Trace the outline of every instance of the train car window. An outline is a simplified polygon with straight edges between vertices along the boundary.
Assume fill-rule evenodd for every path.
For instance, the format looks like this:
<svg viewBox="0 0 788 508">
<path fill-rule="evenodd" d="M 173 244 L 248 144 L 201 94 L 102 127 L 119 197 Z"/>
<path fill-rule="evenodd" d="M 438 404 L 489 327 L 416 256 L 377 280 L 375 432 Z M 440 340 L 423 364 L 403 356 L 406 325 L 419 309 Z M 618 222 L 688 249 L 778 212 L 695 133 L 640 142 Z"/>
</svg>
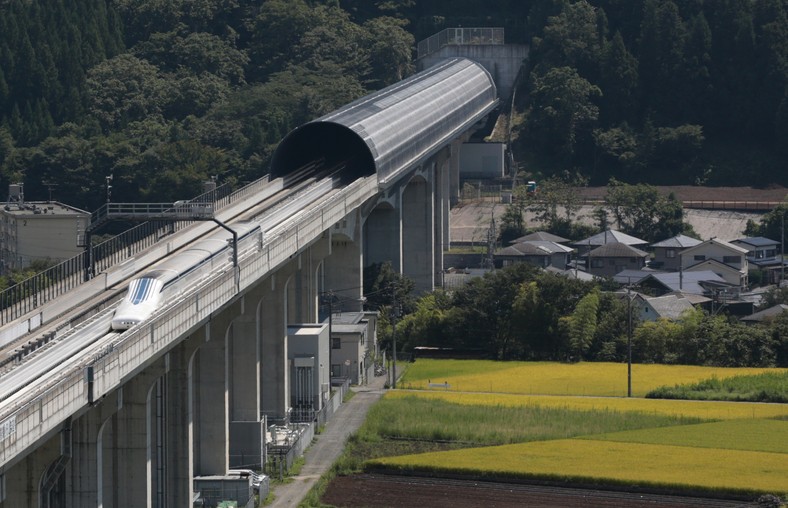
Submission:
<svg viewBox="0 0 788 508">
<path fill-rule="evenodd" d="M 130 295 L 129 300 L 135 305 L 148 298 L 155 287 L 155 279 L 144 278 L 133 281 L 132 286 L 130 289 Z"/>
</svg>

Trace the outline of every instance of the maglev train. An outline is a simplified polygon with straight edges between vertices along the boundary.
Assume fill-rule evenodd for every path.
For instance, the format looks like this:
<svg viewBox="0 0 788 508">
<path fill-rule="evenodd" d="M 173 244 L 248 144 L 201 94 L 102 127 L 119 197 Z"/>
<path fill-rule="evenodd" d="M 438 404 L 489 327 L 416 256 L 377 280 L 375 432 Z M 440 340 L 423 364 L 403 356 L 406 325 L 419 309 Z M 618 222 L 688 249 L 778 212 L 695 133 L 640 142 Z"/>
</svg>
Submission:
<svg viewBox="0 0 788 508">
<path fill-rule="evenodd" d="M 198 241 L 180 252 L 171 256 L 151 270 L 132 280 L 129 284 L 128 292 L 114 313 L 111 323 L 112 330 L 126 330 L 150 317 L 161 305 L 164 293 L 177 283 L 186 281 L 193 282 L 210 271 L 219 266 L 230 262 L 231 234 L 225 230 Z M 238 234 L 238 255 L 259 244 L 254 238 L 261 239 L 260 223 L 242 222 L 228 226 Z"/>
</svg>

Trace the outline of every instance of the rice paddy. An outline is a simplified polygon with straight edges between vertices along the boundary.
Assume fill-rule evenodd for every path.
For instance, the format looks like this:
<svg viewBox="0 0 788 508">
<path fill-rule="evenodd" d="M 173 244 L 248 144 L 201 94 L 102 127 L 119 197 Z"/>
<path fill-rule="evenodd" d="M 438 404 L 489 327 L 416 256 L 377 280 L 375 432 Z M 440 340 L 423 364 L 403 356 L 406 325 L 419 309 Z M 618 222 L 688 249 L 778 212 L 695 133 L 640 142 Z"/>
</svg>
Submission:
<svg viewBox="0 0 788 508">
<path fill-rule="evenodd" d="M 750 497 L 768 493 L 785 496 L 788 492 L 788 404 L 649 399 L 641 398 L 647 392 L 661 386 L 728 378 L 766 374 L 768 378 L 785 376 L 787 369 L 733 369 L 633 364 L 633 398 L 620 397 L 626 393 L 626 365 L 610 364 L 503 363 L 480 361 L 417 360 L 399 386 L 419 389 L 389 391 L 361 430 L 376 439 L 444 440 L 458 445 L 452 450 L 375 458 L 365 467 L 484 477 L 533 479 L 601 485 L 635 485 L 661 489 Z M 749 386 L 751 381 L 734 381 L 734 385 Z"/>
<path fill-rule="evenodd" d="M 627 396 L 628 383 L 627 365 L 618 363 L 586 362 L 571 364 L 548 362 L 498 362 L 487 360 L 442 360 L 420 359 L 409 367 L 398 386 L 413 389 L 426 389 L 450 391 L 552 395 L 609 396 Z M 659 387 L 680 384 L 696 383 L 709 378 L 725 379 L 736 376 L 753 375 L 766 372 L 785 373 L 787 369 L 749 368 L 730 368 L 674 365 L 632 364 L 632 390 L 634 396 L 641 397 Z"/>
</svg>

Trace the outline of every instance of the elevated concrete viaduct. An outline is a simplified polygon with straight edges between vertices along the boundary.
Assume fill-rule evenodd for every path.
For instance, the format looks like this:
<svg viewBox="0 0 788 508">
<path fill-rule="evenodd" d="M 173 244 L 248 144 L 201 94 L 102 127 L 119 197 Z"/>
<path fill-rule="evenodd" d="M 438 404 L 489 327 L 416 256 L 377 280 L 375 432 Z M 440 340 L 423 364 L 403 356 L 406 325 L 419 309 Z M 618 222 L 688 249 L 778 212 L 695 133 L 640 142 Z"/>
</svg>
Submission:
<svg viewBox="0 0 788 508">
<path fill-rule="evenodd" d="M 287 335 L 288 325 L 318 322 L 319 298 L 327 290 L 341 291 L 350 301 L 361 302 L 364 266 L 389 260 L 396 270 L 415 280 L 420 291 L 434 288 L 442 270 L 442 252 L 449 242 L 449 205 L 459 193 L 456 156 L 458 148 L 497 106 L 496 88 L 487 70 L 467 59 L 446 60 L 399 83 L 361 99 L 289 133 L 273 156 L 272 180 L 313 159 L 350 164 L 343 184 L 262 236 L 256 249 L 239 259 L 238 267 L 219 268 L 205 282 L 178 295 L 153 317 L 105 343 L 101 348 L 85 350 L 78 364 L 62 363 L 33 387 L 29 386 L 0 405 L 0 507 L 185 507 L 193 504 L 195 476 L 223 475 L 232 467 L 259 467 L 264 460 L 263 443 L 266 422 L 286 418 L 292 403 Z M 331 365 L 322 366 L 318 375 L 325 386 L 329 383 Z"/>
</svg>

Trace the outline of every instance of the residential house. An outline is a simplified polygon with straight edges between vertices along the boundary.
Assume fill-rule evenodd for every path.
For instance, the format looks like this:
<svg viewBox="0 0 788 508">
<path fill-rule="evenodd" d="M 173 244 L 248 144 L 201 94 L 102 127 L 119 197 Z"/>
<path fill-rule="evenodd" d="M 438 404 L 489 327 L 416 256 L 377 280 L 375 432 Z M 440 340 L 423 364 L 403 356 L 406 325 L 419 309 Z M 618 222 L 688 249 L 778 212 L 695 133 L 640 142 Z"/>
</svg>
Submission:
<svg viewBox="0 0 788 508">
<path fill-rule="evenodd" d="M 788 311 L 788 305 L 784 304 L 779 304 L 774 306 L 773 306 L 766 309 L 741 318 L 742 321 L 748 324 L 753 324 L 767 322 L 771 321 L 785 312 Z"/>
<path fill-rule="evenodd" d="M 740 239 L 732 240 L 730 243 L 741 247 L 747 250 L 746 256 L 749 262 L 753 262 L 761 260 L 775 259 L 779 253 L 779 242 L 763 237 L 745 237 Z"/>
<path fill-rule="evenodd" d="M 781 253 L 780 242 L 762 237 L 746 237 L 729 242 L 747 250 L 747 259 L 751 269 L 763 270 L 767 274 L 764 282 L 771 283 L 778 283 L 783 277 L 785 270 L 783 265 L 785 262 L 784 257 Z"/>
<path fill-rule="evenodd" d="M 654 272 L 643 279 L 637 284 L 642 288 L 646 289 L 658 296 L 673 292 L 683 294 L 707 295 L 711 293 L 710 287 L 714 285 L 718 287 L 732 287 L 721 276 L 710 270 L 705 271 L 683 272 Z"/>
<path fill-rule="evenodd" d="M 639 247 L 640 246 L 646 246 L 648 242 L 615 230 L 607 230 L 587 238 L 571 244 L 579 250 L 577 251 L 583 255 L 597 247 L 612 243 L 620 243 L 626 245 Z"/>
<path fill-rule="evenodd" d="M 612 277 L 624 270 L 638 270 L 644 268 L 649 255 L 648 253 L 620 242 L 604 244 L 588 253 L 589 267 L 588 272 L 595 276 L 604 277 Z"/>
<path fill-rule="evenodd" d="M 546 232 L 538 231 L 518 238 L 509 242 L 511 244 L 515 244 L 523 242 L 532 241 L 547 241 L 562 244 L 569 242 L 571 240 Z"/>
<path fill-rule="evenodd" d="M 684 271 L 703 271 L 712 270 L 731 284 L 743 289 L 748 283 L 748 262 L 746 256 L 747 250 L 743 248 L 718 239 L 713 238 L 683 250 L 680 254 L 680 269 Z"/>
<path fill-rule="evenodd" d="M 494 255 L 496 261 L 505 267 L 518 262 L 528 262 L 543 268 L 550 266 L 554 266 L 564 270 L 571 260 L 571 253 L 573 249 L 564 245 L 551 241 L 525 241 L 497 250 Z"/>
<path fill-rule="evenodd" d="M 572 279 L 583 280 L 581 281 L 592 282 L 595 278 L 594 276 L 582 270 L 578 270 L 573 268 L 569 268 L 565 270 L 551 266 L 545 268 L 545 272 L 549 272 L 554 274 Z"/>
<path fill-rule="evenodd" d="M 628 286 L 638 285 L 643 280 L 655 272 L 652 270 L 637 270 L 625 269 L 613 276 L 614 281 L 620 284 Z"/>
<path fill-rule="evenodd" d="M 640 321 L 655 321 L 659 319 L 666 319 L 675 320 L 680 319 L 683 313 L 694 308 L 690 300 L 674 293 L 657 297 L 650 297 L 638 295 L 633 302 L 638 306 Z"/>
<path fill-rule="evenodd" d="M 693 247 L 701 243 L 702 241 L 685 235 L 680 234 L 650 245 L 654 253 L 653 259 L 649 264 L 651 267 L 667 271 L 676 271 L 680 269 L 680 253 L 689 247 Z"/>
<path fill-rule="evenodd" d="M 344 312 L 333 314 L 331 325 L 331 379 L 349 379 L 352 384 L 366 384 L 374 372 L 374 361 L 379 353 L 376 334 L 377 312 Z"/>
</svg>

